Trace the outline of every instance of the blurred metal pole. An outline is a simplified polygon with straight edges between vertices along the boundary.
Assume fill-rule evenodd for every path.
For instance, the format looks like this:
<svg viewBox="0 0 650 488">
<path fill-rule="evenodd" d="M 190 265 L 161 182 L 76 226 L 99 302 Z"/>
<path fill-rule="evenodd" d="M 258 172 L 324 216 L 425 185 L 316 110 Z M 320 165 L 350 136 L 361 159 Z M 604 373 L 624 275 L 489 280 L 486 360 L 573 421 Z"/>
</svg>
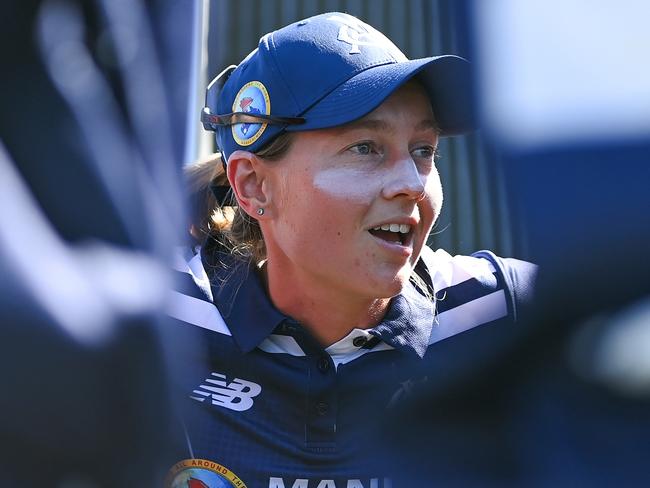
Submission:
<svg viewBox="0 0 650 488">
<path fill-rule="evenodd" d="M 194 0 L 192 57 L 187 110 L 185 144 L 183 156 L 183 163 L 188 164 L 203 156 L 214 152 L 214 143 L 212 137 L 202 129 L 199 115 L 204 103 L 204 94 L 207 83 L 207 71 L 208 61 L 207 50 L 209 26 L 209 14 L 210 4 L 209 0 Z"/>
</svg>

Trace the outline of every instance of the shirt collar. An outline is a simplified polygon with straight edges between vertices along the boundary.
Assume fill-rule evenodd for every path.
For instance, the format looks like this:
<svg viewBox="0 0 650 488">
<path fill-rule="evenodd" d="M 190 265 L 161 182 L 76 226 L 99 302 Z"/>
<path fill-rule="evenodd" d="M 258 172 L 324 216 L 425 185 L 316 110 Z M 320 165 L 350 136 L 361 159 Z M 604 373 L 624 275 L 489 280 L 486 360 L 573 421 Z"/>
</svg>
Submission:
<svg viewBox="0 0 650 488">
<path fill-rule="evenodd" d="M 275 307 L 268 296 L 261 279 L 254 266 L 231 258 L 226 260 L 224 266 L 205 263 L 206 268 L 216 270 L 211 273 L 212 292 L 215 303 L 231 332 L 234 340 L 243 352 L 250 352 L 272 333 L 285 320 L 294 321 Z M 433 301 L 423 296 L 409 280 L 401 293 L 392 299 L 386 315 L 381 323 L 368 331 L 396 349 L 422 357 L 426 351 L 434 322 L 434 306 Z"/>
<path fill-rule="evenodd" d="M 236 259 L 224 257 L 222 254 L 221 264 L 207 264 L 208 268 L 212 270 L 210 278 L 214 302 L 232 334 L 234 340 L 243 352 L 250 352 L 272 333 L 276 327 L 289 317 L 277 310 L 268 297 L 261 279 L 254 266 Z"/>
<path fill-rule="evenodd" d="M 392 299 L 387 313 L 382 322 L 374 328 L 371 332 L 396 349 L 423 357 L 427 349 L 435 318 L 434 313 L 434 302 L 421 294 L 409 280 L 401 293 Z"/>
</svg>

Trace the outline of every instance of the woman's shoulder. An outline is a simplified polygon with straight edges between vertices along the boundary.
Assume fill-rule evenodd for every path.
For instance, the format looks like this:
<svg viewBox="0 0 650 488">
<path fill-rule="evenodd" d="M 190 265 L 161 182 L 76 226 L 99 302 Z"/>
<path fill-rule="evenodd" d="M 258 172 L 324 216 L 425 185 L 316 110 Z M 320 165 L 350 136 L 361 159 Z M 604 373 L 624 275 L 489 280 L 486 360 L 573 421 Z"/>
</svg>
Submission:
<svg viewBox="0 0 650 488">
<path fill-rule="evenodd" d="M 172 258 L 172 267 L 175 272 L 176 280 L 177 287 L 186 291 L 191 288 L 195 288 L 201 291 L 204 299 L 212 301 L 212 295 L 208 277 L 203 264 L 202 257 L 201 248 L 197 246 L 184 246 L 176 249 Z"/>
<path fill-rule="evenodd" d="M 538 266 L 528 262 L 512 258 L 499 257 L 490 251 L 482 250 L 469 255 L 451 255 L 441 248 L 435 251 L 425 246 L 415 270 L 433 290 L 437 298 L 443 297 L 450 302 L 464 302 L 483 298 L 493 294 L 504 294 L 510 312 L 515 319 L 518 309 L 529 302 L 532 296 Z"/>
<path fill-rule="evenodd" d="M 167 315 L 182 322 L 227 335 L 231 335 L 229 329 L 215 305 L 210 280 L 203 263 L 201 248 L 197 247 L 180 247 L 175 250 L 172 263 L 173 273 L 173 288 L 168 298 L 165 311 Z"/>
</svg>

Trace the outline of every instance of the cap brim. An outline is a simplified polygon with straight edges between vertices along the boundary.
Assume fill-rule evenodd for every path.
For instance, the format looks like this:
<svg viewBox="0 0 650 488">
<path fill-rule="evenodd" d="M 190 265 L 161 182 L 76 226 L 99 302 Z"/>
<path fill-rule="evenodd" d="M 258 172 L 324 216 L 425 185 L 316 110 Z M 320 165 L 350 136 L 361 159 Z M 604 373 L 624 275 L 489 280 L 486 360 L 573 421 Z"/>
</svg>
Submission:
<svg viewBox="0 0 650 488">
<path fill-rule="evenodd" d="M 473 102 L 470 65 L 466 60 L 457 56 L 447 55 L 376 66 L 365 70 L 344 82 L 301 115 L 306 119 L 306 123 L 300 125 L 287 127 L 286 131 L 297 131 L 317 129 L 338 126 L 351 122 L 366 115 L 376 108 L 398 88 L 411 78 L 416 77 L 422 83 L 430 98 L 433 111 L 442 135 L 457 135 L 469 132 L 476 128 L 476 120 Z"/>
</svg>

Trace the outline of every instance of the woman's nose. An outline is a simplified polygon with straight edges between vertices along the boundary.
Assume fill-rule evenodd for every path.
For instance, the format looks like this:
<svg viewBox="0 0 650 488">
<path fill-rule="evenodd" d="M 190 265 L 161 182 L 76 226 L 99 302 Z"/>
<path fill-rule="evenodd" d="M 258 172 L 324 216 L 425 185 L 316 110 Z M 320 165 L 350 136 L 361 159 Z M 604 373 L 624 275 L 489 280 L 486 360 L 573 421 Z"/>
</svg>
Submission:
<svg viewBox="0 0 650 488">
<path fill-rule="evenodd" d="M 425 191 L 425 177 L 420 173 L 416 164 L 410 157 L 395 162 L 390 169 L 382 193 L 385 198 L 389 199 L 401 196 L 416 200 L 420 200 L 423 196 Z"/>
</svg>

